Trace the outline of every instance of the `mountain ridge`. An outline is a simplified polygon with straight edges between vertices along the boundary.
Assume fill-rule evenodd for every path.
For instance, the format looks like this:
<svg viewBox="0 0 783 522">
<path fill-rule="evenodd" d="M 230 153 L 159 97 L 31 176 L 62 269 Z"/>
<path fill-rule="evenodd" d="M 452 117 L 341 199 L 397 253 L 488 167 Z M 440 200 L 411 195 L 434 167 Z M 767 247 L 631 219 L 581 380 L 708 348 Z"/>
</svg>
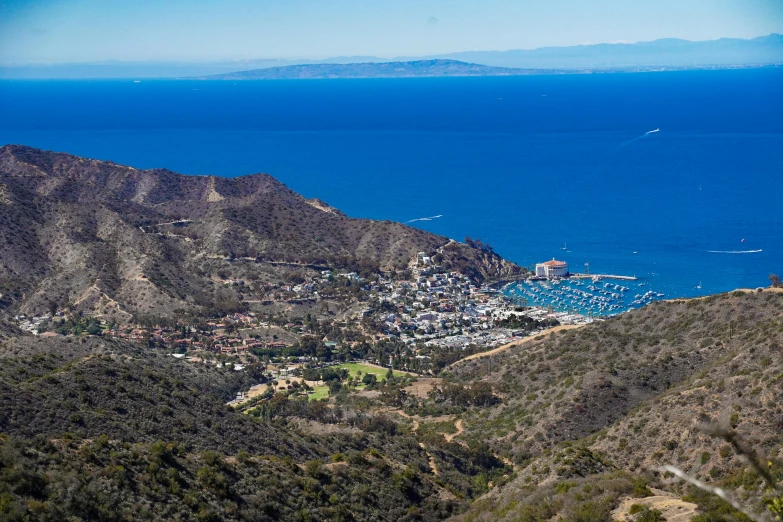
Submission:
<svg viewBox="0 0 783 522">
<path fill-rule="evenodd" d="M 750 66 L 783 63 L 783 34 L 773 33 L 751 39 L 723 38 L 714 40 L 694 41 L 675 38 L 667 38 L 635 43 L 603 43 L 561 47 L 544 47 L 528 50 L 484 51 L 449 53 L 437 57 L 471 61 L 499 67 L 586 69 L 603 70 L 621 68 L 648 67 L 686 67 L 743 65 Z"/>
<path fill-rule="evenodd" d="M 203 311 L 211 308 L 218 293 L 233 293 L 220 287 L 217 272 L 258 280 L 284 280 L 285 273 L 273 263 L 286 263 L 291 267 L 311 265 L 347 267 L 371 271 L 403 269 L 419 251 L 431 253 L 450 242 L 447 238 L 394 222 L 350 218 L 322 202 L 304 198 L 268 174 L 226 178 L 211 176 L 186 176 L 163 169 L 144 170 L 21 146 L 0 147 L 0 201 L 5 209 L 0 218 L 0 306 L 30 314 L 66 303 L 89 312 L 126 318 L 139 313 L 171 314 L 176 310 Z M 492 253 L 462 245 L 445 253 L 468 267 L 477 280 L 516 274 L 522 269 Z"/>
<path fill-rule="evenodd" d="M 172 78 L 201 77 L 233 73 L 237 71 L 311 64 L 381 63 L 441 59 L 471 62 L 481 65 L 530 69 L 581 69 L 610 70 L 620 67 L 699 67 L 720 65 L 751 66 L 783 64 L 783 35 L 772 33 L 751 39 L 731 38 L 697 41 L 674 38 L 664 38 L 645 42 L 623 43 L 604 43 L 569 46 L 549 46 L 530 49 L 513 49 L 498 51 L 462 51 L 421 56 L 403 56 L 388 58 L 373 56 L 344 56 L 321 59 L 269 59 L 192 63 L 166 62 L 158 63 L 110 62 L 40 65 L 36 64 L 0 66 L 0 78 L 150 78 Z M 607 52 L 616 54 L 625 50 L 649 50 L 663 46 L 679 49 L 681 57 L 673 61 L 671 57 L 665 60 L 658 59 L 639 62 L 607 63 Z M 700 49 L 703 54 L 691 54 L 689 59 L 683 52 L 685 48 Z M 599 51 L 598 58 L 589 56 L 592 51 Z M 580 58 L 579 53 L 588 53 Z"/>
</svg>

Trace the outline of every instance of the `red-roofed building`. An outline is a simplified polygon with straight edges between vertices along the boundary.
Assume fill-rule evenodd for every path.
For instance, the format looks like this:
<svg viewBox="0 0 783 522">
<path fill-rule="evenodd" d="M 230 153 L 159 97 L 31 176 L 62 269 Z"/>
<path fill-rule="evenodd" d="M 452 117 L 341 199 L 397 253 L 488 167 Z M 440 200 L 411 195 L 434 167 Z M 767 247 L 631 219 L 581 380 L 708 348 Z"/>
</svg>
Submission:
<svg viewBox="0 0 783 522">
<path fill-rule="evenodd" d="M 544 277 L 548 278 L 565 277 L 568 273 L 568 266 L 566 262 L 553 259 L 550 261 L 536 264 L 535 271 L 537 277 Z"/>
</svg>

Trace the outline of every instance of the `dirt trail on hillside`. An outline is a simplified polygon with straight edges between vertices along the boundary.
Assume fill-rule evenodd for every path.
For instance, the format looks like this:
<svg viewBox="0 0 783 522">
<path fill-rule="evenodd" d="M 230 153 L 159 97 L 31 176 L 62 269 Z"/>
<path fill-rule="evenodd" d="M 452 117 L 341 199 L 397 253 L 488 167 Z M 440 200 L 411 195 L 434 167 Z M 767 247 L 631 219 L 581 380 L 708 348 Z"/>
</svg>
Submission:
<svg viewBox="0 0 783 522">
<path fill-rule="evenodd" d="M 464 447 L 469 448 L 466 442 L 453 439 L 464 432 L 463 420 L 458 418 L 455 422 L 456 432 L 451 434 L 441 433 L 448 442 L 453 442 L 459 444 Z M 428 458 L 428 464 L 434 475 L 439 475 L 439 471 L 433 457 L 427 450 L 424 444 L 419 441 L 419 445 L 424 451 Z M 412 421 L 413 426 L 411 431 L 418 432 L 420 425 L 419 421 L 413 417 L 398 409 L 399 410 L 389 410 L 390 412 L 395 413 Z M 516 472 L 519 468 L 507 458 L 493 453 L 494 456 L 510 467 Z M 445 420 L 442 416 L 436 420 Z"/>
<path fill-rule="evenodd" d="M 419 446 L 423 449 L 426 455 L 428 460 L 428 464 L 434 475 L 439 475 L 439 471 L 433 457 L 427 450 L 425 446 L 422 442 L 418 442 Z M 419 431 L 420 424 L 417 420 L 412 417 L 401 410 L 395 410 L 395 412 L 406 418 L 410 419 L 413 424 L 412 431 L 415 432 Z"/>
<path fill-rule="evenodd" d="M 693 503 L 683 501 L 678 495 L 653 488 L 654 496 L 642 498 L 628 498 L 622 499 L 620 505 L 611 514 L 613 520 L 620 521 L 628 521 L 633 520 L 630 510 L 631 505 L 636 504 L 646 505 L 649 509 L 657 509 L 661 511 L 666 521 L 673 522 L 688 522 L 697 512 L 698 506 Z"/>
<path fill-rule="evenodd" d="M 534 335 L 529 336 L 517 341 L 513 341 L 499 347 L 483 352 L 472 354 L 451 364 L 447 368 L 466 361 L 496 354 L 507 350 L 513 347 L 522 345 L 535 340 L 539 340 L 542 336 L 546 336 L 558 331 L 573 329 L 578 328 L 585 325 L 578 324 L 580 325 L 561 325 L 544 330 Z"/>
<path fill-rule="evenodd" d="M 423 449 L 428 459 L 428 464 L 434 475 L 439 475 L 440 473 L 435 462 L 433 457 L 427 450 L 425 446 L 422 442 L 418 442 L 419 446 Z M 390 411 L 399 415 L 412 421 L 412 430 L 414 433 L 418 431 L 420 426 L 419 421 L 401 410 L 397 409 L 398 410 L 392 410 Z"/>
<path fill-rule="evenodd" d="M 453 438 L 464 432 L 463 426 L 462 423 L 462 419 L 457 419 L 455 423 L 455 426 L 457 430 L 455 433 L 451 434 L 444 434 L 444 436 L 447 442 L 451 442 Z"/>
<path fill-rule="evenodd" d="M 438 469 L 433 457 L 426 449 L 423 443 L 419 442 L 419 446 L 424 450 L 426 455 L 427 455 L 428 460 L 428 464 L 434 475 L 438 476 L 440 474 L 439 469 Z"/>
<path fill-rule="evenodd" d="M 463 424 L 462 419 L 456 419 L 455 426 L 458 430 L 452 434 L 442 434 L 448 442 L 454 442 L 461 445 L 465 447 L 470 447 L 464 441 L 458 440 L 452 440 L 456 437 L 464 432 L 464 428 Z M 493 455 L 505 464 L 512 468 L 515 472 L 519 467 L 514 464 L 507 458 L 493 453 Z"/>
</svg>

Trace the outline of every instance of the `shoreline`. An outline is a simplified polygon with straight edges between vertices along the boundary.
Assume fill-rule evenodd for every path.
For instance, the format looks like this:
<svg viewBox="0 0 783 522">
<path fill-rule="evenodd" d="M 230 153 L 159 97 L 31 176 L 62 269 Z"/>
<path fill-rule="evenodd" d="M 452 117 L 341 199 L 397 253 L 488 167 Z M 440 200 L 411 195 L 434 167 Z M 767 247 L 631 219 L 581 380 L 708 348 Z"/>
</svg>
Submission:
<svg viewBox="0 0 783 522">
<path fill-rule="evenodd" d="M 518 276 L 508 277 L 500 279 L 495 280 L 491 280 L 491 282 L 484 282 L 483 285 L 494 290 L 499 290 L 503 286 L 507 284 L 522 281 L 532 276 L 528 275 L 520 275 Z"/>
</svg>

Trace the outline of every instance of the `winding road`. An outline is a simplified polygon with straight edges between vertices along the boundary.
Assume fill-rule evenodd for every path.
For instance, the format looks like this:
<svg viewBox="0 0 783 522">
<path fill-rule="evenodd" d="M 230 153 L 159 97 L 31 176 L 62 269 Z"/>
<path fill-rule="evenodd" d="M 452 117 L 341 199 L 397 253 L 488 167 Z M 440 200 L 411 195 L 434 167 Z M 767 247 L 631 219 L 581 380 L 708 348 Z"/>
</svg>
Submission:
<svg viewBox="0 0 783 522">
<path fill-rule="evenodd" d="M 475 353 L 452 363 L 447 368 L 469 360 L 477 359 L 482 357 L 494 355 L 507 350 L 513 347 L 523 345 L 535 340 L 539 340 L 543 336 L 547 336 L 555 332 L 560 331 L 578 328 L 585 325 L 577 324 L 579 325 L 561 325 L 547 329 L 537 333 L 537 334 L 528 336 L 520 340 L 511 342 L 493 349 L 483 352 Z"/>
</svg>

